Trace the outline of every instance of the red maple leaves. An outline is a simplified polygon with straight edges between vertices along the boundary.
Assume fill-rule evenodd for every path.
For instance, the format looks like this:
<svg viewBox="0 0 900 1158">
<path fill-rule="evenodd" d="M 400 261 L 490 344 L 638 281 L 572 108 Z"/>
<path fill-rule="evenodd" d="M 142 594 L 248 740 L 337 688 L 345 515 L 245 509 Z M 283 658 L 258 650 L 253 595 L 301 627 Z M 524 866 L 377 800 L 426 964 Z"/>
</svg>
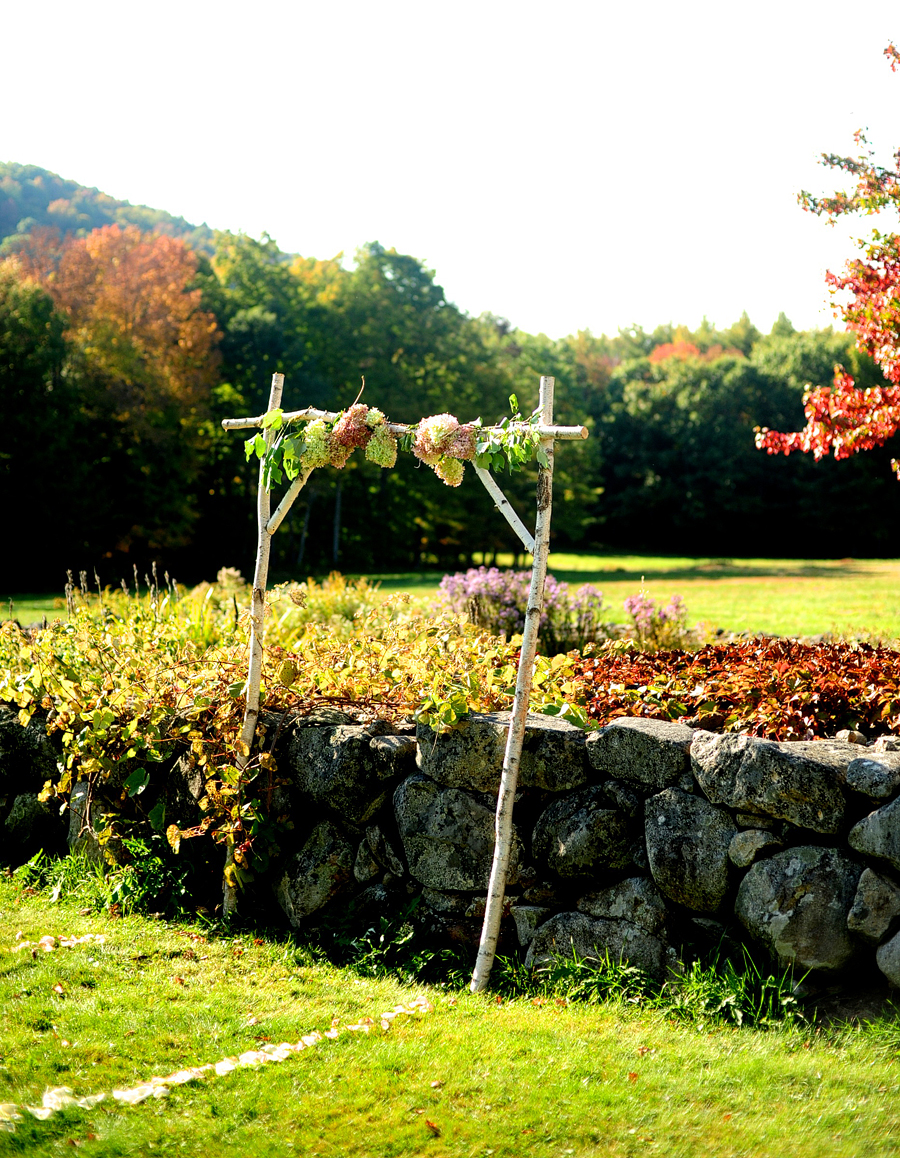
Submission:
<svg viewBox="0 0 900 1158">
<path fill-rule="evenodd" d="M 900 235 L 874 233 L 870 243 L 860 243 L 865 249 L 865 258 L 848 261 L 843 276 L 828 272 L 826 281 L 832 294 L 847 292 L 850 296 L 837 307 L 848 329 L 856 335 L 857 345 L 875 360 L 889 384 L 862 390 L 842 367 L 836 365 L 833 386 L 809 388 L 803 398 L 807 424 L 802 431 L 784 433 L 757 427 L 756 445 L 772 454 L 799 451 L 813 454 L 817 460 L 832 452 L 838 460 L 882 444 L 900 429 Z M 858 187 L 851 195 L 840 191 L 831 197 L 817 198 L 805 192 L 799 195 L 802 208 L 827 217 L 830 222 L 843 213 L 871 213 L 890 208 L 900 212 L 900 149 L 895 154 L 896 171 L 877 165 L 863 131 L 854 134 L 863 151 L 856 159 L 825 154 L 822 163 L 855 176 Z M 883 51 L 894 72 L 900 65 L 900 51 L 892 43 Z M 900 480 L 900 463 L 892 459 L 892 466 Z"/>
</svg>

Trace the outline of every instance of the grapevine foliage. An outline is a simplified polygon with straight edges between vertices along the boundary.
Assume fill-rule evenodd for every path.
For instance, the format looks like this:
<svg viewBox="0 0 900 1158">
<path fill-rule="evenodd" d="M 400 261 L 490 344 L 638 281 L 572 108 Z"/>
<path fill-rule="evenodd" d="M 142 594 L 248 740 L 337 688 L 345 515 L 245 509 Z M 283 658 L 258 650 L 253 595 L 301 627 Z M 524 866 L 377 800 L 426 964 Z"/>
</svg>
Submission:
<svg viewBox="0 0 900 1158">
<path fill-rule="evenodd" d="M 246 880 L 279 849 L 279 832 L 291 819 L 271 811 L 280 772 L 273 752 L 279 731 L 292 718 L 324 705 L 341 708 L 362 722 L 418 718 L 439 730 L 454 726 L 466 711 L 507 709 L 513 701 L 519 641 L 504 642 L 452 615 L 424 618 L 405 615 L 401 596 L 389 599 L 359 616 L 351 636 L 335 631 L 333 622 L 300 621 L 279 609 L 278 590 L 268 608 L 270 627 L 262 674 L 266 711 L 247 767 L 238 768 L 243 717 L 247 606 L 243 590 L 206 586 L 192 597 L 144 599 L 106 593 L 102 608 L 81 600 L 72 619 L 30 635 L 10 621 L 0 627 L 0 700 L 16 707 L 23 726 L 38 712 L 59 753 L 58 774 L 44 785 L 42 799 L 65 805 L 76 781 L 83 780 L 112 807 L 102 839 L 107 843 L 138 820 L 165 834 L 176 852 L 184 839 L 205 835 L 219 842 L 234 838 L 239 879 Z M 201 824 L 182 830 L 167 813 L 167 776 L 177 757 L 202 774 Z M 538 660 L 532 709 L 578 714 L 568 701 L 575 656 Z"/>
</svg>

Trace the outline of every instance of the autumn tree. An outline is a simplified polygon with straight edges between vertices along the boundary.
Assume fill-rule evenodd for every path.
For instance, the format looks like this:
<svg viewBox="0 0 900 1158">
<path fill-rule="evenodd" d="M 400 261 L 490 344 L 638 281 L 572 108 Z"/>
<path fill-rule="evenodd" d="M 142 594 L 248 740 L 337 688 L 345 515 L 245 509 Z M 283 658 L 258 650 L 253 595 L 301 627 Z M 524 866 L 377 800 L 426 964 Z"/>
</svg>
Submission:
<svg viewBox="0 0 900 1158">
<path fill-rule="evenodd" d="M 62 238 L 53 230 L 37 230 L 16 249 L 14 259 L 20 276 L 43 287 L 66 322 L 67 353 L 65 379 L 78 396 L 79 412 L 95 433 L 87 453 L 91 456 L 92 516 L 88 540 L 99 554 L 111 557 L 137 552 L 140 558 L 187 544 L 198 513 L 193 493 L 208 427 L 209 396 L 218 373 L 217 328 L 215 317 L 201 306 L 201 291 L 194 287 L 198 258 L 181 240 L 113 225 L 95 230 L 84 238 Z"/>
<path fill-rule="evenodd" d="M 788 454 L 795 450 L 812 453 L 817 460 L 831 453 L 839 460 L 881 445 L 900 429 L 900 235 L 874 229 L 870 239 L 859 241 L 864 256 L 848 261 L 842 274 L 827 273 L 828 287 L 836 296 L 838 310 L 861 350 L 871 355 L 883 373 L 885 382 L 865 388 L 840 364 L 835 367 L 832 386 L 810 388 L 803 399 L 807 423 L 801 431 L 783 433 L 763 427 L 757 431 L 756 445 L 772 454 Z M 803 208 L 832 222 L 844 214 L 900 212 L 900 148 L 893 154 L 894 169 L 880 165 L 862 129 L 854 135 L 860 151 L 856 157 L 823 154 L 822 163 L 849 176 L 857 183 L 854 189 L 819 198 L 805 191 L 799 195 Z M 894 73 L 900 66 L 900 51 L 892 43 L 883 51 Z M 900 463 L 893 459 L 891 464 L 900 479 Z"/>
</svg>

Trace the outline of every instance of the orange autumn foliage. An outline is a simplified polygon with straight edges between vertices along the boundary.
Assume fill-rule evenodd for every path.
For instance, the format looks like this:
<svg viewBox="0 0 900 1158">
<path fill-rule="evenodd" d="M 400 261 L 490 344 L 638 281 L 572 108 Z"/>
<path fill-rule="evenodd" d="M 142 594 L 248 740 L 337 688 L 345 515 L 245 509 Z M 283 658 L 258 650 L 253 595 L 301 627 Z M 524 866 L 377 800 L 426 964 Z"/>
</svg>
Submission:
<svg viewBox="0 0 900 1158">
<path fill-rule="evenodd" d="M 700 356 L 700 350 L 694 343 L 681 339 L 657 346 L 649 355 L 649 360 L 652 365 L 673 357 L 681 360 L 685 360 Z"/>
<path fill-rule="evenodd" d="M 190 288 L 196 275 L 196 256 L 181 239 L 158 234 L 144 234 L 135 226 L 110 225 L 84 236 L 61 239 L 55 230 L 36 230 L 16 256 L 25 275 L 42 284 L 69 321 L 69 337 L 114 396 L 121 419 L 151 419 L 177 414 L 183 419 L 203 410 L 219 366 L 217 323 L 213 315 L 201 308 L 201 291 Z"/>
</svg>

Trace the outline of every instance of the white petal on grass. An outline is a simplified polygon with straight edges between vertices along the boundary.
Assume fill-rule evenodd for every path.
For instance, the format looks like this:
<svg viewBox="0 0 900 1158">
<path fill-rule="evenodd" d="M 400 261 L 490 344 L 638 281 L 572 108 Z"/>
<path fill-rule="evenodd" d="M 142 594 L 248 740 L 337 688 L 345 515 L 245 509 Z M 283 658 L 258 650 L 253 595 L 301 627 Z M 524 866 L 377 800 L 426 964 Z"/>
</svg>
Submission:
<svg viewBox="0 0 900 1158">
<path fill-rule="evenodd" d="M 346 1031 L 369 1033 L 377 1024 L 369 1017 L 364 1017 L 358 1024 L 341 1026 L 338 1018 L 332 1018 L 331 1029 L 323 1033 L 314 1030 L 295 1043 L 282 1042 L 276 1045 L 268 1044 L 259 1050 L 247 1051 L 236 1057 L 227 1057 L 217 1062 L 178 1071 L 166 1077 L 157 1076 L 133 1088 L 113 1090 L 111 1096 L 120 1103 L 137 1105 L 151 1098 L 164 1098 L 170 1093 L 170 1088 L 204 1078 L 207 1073 L 214 1072 L 216 1076 L 223 1076 L 240 1067 L 258 1066 L 269 1062 L 286 1060 L 292 1053 L 298 1053 L 328 1038 L 333 1039 Z M 39 1120 L 47 1120 L 55 1112 L 70 1106 L 91 1109 L 108 1096 L 104 1092 L 76 1099 L 70 1087 L 56 1087 L 45 1090 L 40 1107 L 22 1106 L 15 1103 L 0 1103 L 0 1131 L 15 1132 L 15 1122 L 22 1120 L 21 1109 Z M 381 1016 L 380 1027 L 387 1032 L 400 1013 L 410 1016 L 433 1011 L 434 1007 L 423 995 L 406 1006 L 399 1006 Z M 82 943 L 89 940 L 106 941 L 103 935 L 88 934 L 80 939 L 60 939 L 60 945 L 71 947 L 67 942 Z M 31 942 L 23 942 L 18 948 L 31 946 Z M 43 941 L 48 942 L 56 938 L 45 937 Z"/>
</svg>

